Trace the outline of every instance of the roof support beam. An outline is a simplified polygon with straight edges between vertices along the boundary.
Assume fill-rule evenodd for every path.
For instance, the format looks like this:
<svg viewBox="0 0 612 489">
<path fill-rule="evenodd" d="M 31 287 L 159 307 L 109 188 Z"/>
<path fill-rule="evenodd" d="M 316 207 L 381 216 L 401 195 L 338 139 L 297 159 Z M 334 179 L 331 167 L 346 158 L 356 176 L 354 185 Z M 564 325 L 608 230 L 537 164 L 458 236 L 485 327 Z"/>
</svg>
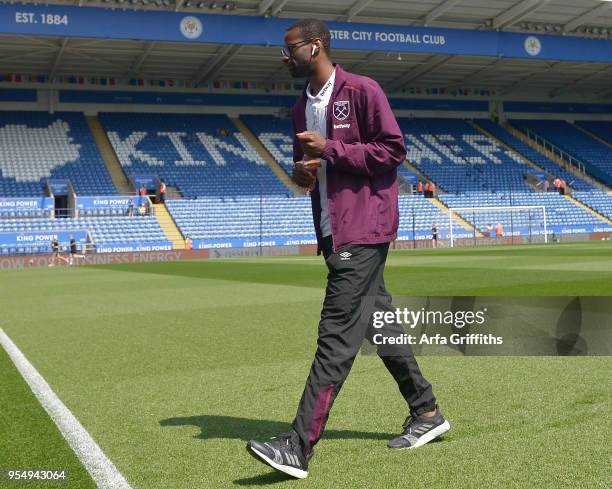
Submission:
<svg viewBox="0 0 612 489">
<path fill-rule="evenodd" d="M 66 49 L 68 43 L 68 39 L 66 36 L 62 41 L 49 74 L 49 80 L 53 80 L 55 76 L 63 55 Z"/>
<path fill-rule="evenodd" d="M 8 62 L 14 60 L 21 59 L 38 55 L 53 51 L 49 48 L 38 48 L 35 50 L 29 50 L 25 52 L 21 52 L 17 54 L 13 54 L 5 57 L 0 57 L 0 63 Z M 57 45 L 55 49 L 57 51 Z"/>
<path fill-rule="evenodd" d="M 145 46 L 145 48 L 142 53 L 138 56 L 130 68 L 127 74 L 127 77 L 130 78 L 136 75 L 144 62 L 151 52 L 155 46 L 155 41 L 149 41 Z"/>
<path fill-rule="evenodd" d="M 506 95 L 512 92 L 516 88 L 535 77 L 545 72 L 554 71 L 555 67 L 561 63 L 559 62 L 553 62 L 548 64 L 545 68 L 538 69 L 537 71 L 533 71 L 522 77 L 518 80 L 500 91 L 500 95 Z"/>
<path fill-rule="evenodd" d="M 441 4 L 432 10 L 426 15 L 424 23 L 426 27 L 432 22 L 445 13 L 457 4 L 463 0 L 446 0 Z"/>
<path fill-rule="evenodd" d="M 465 87 L 467 83 L 468 85 L 474 81 L 478 80 L 481 76 L 483 74 L 494 70 L 505 62 L 507 60 L 504 58 L 499 58 L 469 74 L 465 76 L 465 77 L 449 86 L 450 89 L 456 88 L 460 88 Z"/>
<path fill-rule="evenodd" d="M 123 69 L 113 62 L 112 62 L 100 57 L 82 53 L 75 49 L 69 48 L 68 49 L 72 55 L 93 61 L 97 64 L 103 64 L 113 68 L 119 71 L 119 72 L 123 72 L 124 68 Z M 87 70 L 87 67 L 82 69 Z"/>
<path fill-rule="evenodd" d="M 605 91 L 597 98 L 602 99 L 606 99 L 610 97 L 612 97 L 612 89 Z"/>
<path fill-rule="evenodd" d="M 288 2 L 288 0 L 281 0 L 278 5 L 277 5 L 271 10 L 270 15 L 272 16 L 276 16 Z"/>
<path fill-rule="evenodd" d="M 611 9 L 612 9 L 612 3 L 606 2 L 592 9 L 584 14 L 577 17 L 573 19 L 569 22 L 563 26 L 563 32 L 566 33 L 570 32 L 590 21 L 595 19 L 595 18 Z"/>
<path fill-rule="evenodd" d="M 385 86 L 385 91 L 393 92 L 403 87 L 409 83 L 434 70 L 454 57 L 451 55 L 434 55 L 424 64 L 415 69 L 412 69 L 405 74 L 394 80 Z"/>
<path fill-rule="evenodd" d="M 549 0 L 523 0 L 523 1 L 504 12 L 493 19 L 491 27 L 493 29 L 501 29 L 512 25 L 528 15 L 534 12 L 551 1 Z"/>
<path fill-rule="evenodd" d="M 258 11 L 257 12 L 260 16 L 265 14 L 274 2 L 276 0 L 262 0 L 259 5 L 258 7 Z"/>
<path fill-rule="evenodd" d="M 357 62 L 351 66 L 349 71 L 356 72 L 358 73 L 362 68 L 376 61 L 381 53 L 375 51 L 371 51 L 364 59 Z"/>
<path fill-rule="evenodd" d="M 604 75 L 608 72 L 612 70 L 612 65 L 609 65 L 598 71 L 579 78 L 563 85 L 551 91 L 549 94 L 550 97 L 555 97 L 565 92 L 569 92 L 576 88 L 585 81 Z"/>
<path fill-rule="evenodd" d="M 229 45 L 225 45 L 218 50 L 217 53 L 199 68 L 192 81 L 193 88 L 197 87 L 202 83 L 214 77 L 223 67 L 227 65 L 240 50 L 241 46 L 230 44 Z"/>
<path fill-rule="evenodd" d="M 355 17 L 370 4 L 371 4 L 373 0 L 359 0 L 353 4 L 346 14 L 339 19 L 349 22 L 352 21 L 354 17 Z"/>
</svg>

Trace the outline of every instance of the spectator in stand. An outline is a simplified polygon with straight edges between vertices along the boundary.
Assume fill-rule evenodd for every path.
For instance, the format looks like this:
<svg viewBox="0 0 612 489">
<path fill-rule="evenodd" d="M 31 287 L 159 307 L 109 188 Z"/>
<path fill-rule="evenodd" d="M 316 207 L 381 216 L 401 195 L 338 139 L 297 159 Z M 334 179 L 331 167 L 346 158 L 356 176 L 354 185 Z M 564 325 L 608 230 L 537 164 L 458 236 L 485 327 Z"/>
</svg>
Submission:
<svg viewBox="0 0 612 489">
<path fill-rule="evenodd" d="M 553 182 L 553 186 L 554 190 L 560 193 L 560 189 L 561 181 L 559 177 L 556 177 Z"/>
<path fill-rule="evenodd" d="M 139 196 L 143 197 L 147 195 L 147 190 L 144 184 L 142 184 L 139 190 Z"/>
<path fill-rule="evenodd" d="M 163 179 L 160 179 L 159 192 L 159 203 L 162 203 L 162 205 L 165 201 L 165 196 L 167 187 Z"/>
<path fill-rule="evenodd" d="M 419 180 L 417 184 L 417 193 L 419 194 L 423 194 L 423 185 L 421 181 Z"/>
<path fill-rule="evenodd" d="M 192 248 L 192 240 L 188 234 L 185 238 L 184 243 L 185 241 L 185 250 L 191 250 Z"/>
<path fill-rule="evenodd" d="M 424 188 L 424 196 L 427 198 L 431 197 L 430 196 L 430 182 L 426 182 Z"/>
<path fill-rule="evenodd" d="M 139 205 L 138 210 L 138 215 L 141 216 L 145 216 L 147 213 L 147 209 L 144 201 Z"/>
<path fill-rule="evenodd" d="M 433 248 L 437 248 L 438 234 L 438 230 L 436 224 L 434 223 L 431 230 L 432 232 L 432 246 Z"/>
<path fill-rule="evenodd" d="M 134 215 L 134 202 L 130 199 L 128 202 L 127 215 L 130 216 L 130 217 Z"/>
<path fill-rule="evenodd" d="M 562 178 L 560 181 L 559 192 L 561 195 L 565 195 L 566 183 Z"/>
<path fill-rule="evenodd" d="M 547 178 L 545 181 L 545 191 L 548 192 L 549 192 L 550 188 L 550 182 Z"/>
<path fill-rule="evenodd" d="M 485 229 L 485 237 L 487 238 L 491 237 L 492 225 L 490 224 L 488 224 Z"/>
<path fill-rule="evenodd" d="M 435 185 L 432 180 L 430 183 L 430 198 L 434 198 L 435 196 Z"/>
<path fill-rule="evenodd" d="M 502 238 L 503 238 L 503 228 L 502 224 L 498 222 L 496 226 L 495 227 L 495 231 L 496 239 L 499 240 Z"/>
</svg>

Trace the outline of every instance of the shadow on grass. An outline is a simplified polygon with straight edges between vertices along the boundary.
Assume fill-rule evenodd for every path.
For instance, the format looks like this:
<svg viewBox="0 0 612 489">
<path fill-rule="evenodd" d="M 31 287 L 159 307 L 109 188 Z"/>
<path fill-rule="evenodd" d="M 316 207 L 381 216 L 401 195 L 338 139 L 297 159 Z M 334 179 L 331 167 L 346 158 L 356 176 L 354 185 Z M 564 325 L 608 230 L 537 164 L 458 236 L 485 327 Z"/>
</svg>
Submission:
<svg viewBox="0 0 612 489">
<path fill-rule="evenodd" d="M 172 418 L 164 419 L 159 422 L 161 426 L 197 426 L 202 432 L 195 438 L 204 439 L 213 439 L 218 438 L 247 440 L 261 438 L 266 439 L 280 433 L 289 431 L 290 426 L 285 422 L 216 415 L 203 415 L 197 416 Z M 387 440 L 394 435 L 386 433 L 345 430 L 335 430 L 331 429 L 325 431 L 325 439 L 356 439 Z"/>
<path fill-rule="evenodd" d="M 270 485 L 283 482 L 296 480 L 294 478 L 286 474 L 279 472 L 270 472 L 262 475 L 246 478 L 233 480 L 234 485 L 249 486 Z"/>
</svg>

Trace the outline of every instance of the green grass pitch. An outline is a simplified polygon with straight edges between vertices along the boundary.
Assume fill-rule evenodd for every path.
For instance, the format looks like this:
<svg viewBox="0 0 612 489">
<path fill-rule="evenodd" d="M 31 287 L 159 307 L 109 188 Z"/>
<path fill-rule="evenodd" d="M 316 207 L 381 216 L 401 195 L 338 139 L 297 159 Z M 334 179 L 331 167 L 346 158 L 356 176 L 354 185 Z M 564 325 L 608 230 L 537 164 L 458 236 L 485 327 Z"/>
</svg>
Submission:
<svg viewBox="0 0 612 489">
<path fill-rule="evenodd" d="M 400 430 L 407 411 L 394 383 L 377 357 L 359 356 L 335 404 L 305 481 L 292 481 L 250 458 L 244 448 L 246 440 L 285 431 L 295 412 L 316 345 L 316 328 L 324 291 L 326 269 L 321 258 L 312 256 L 45 269 L 0 270 L 2 327 L 107 454 L 134 489 L 171 489 L 251 487 L 358 488 L 611 488 L 611 357 L 486 357 L 426 356 L 418 360 L 453 428 L 442 440 L 413 451 L 393 452 L 386 448 L 387 439 Z M 612 295 L 612 246 L 609 241 L 561 245 L 451 249 L 391 252 L 385 277 L 389 290 L 395 295 Z M 18 487 L 69 487 L 88 489 L 95 486 L 4 353 L 0 350 L 0 467 L 62 467 L 69 470 L 72 480 L 68 485 L 31 484 Z"/>
</svg>

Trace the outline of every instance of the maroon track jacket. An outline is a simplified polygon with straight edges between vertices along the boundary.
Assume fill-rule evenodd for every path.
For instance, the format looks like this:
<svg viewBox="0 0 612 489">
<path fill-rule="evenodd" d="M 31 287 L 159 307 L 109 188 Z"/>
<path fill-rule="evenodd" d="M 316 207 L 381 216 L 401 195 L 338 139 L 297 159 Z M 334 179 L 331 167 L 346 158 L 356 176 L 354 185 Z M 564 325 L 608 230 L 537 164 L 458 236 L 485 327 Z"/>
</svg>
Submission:
<svg viewBox="0 0 612 489">
<path fill-rule="evenodd" d="M 334 87 L 328 107 L 326 145 L 321 157 L 327 161 L 327 193 L 334 251 L 349 244 L 375 244 L 389 242 L 396 238 L 399 221 L 397 166 L 405 161 L 406 151 L 403 136 L 385 95 L 378 83 L 368 77 L 347 73 L 339 65 L 335 65 L 336 71 Z M 306 131 L 306 96 L 305 91 L 293 107 L 292 114 L 294 133 Z M 320 224 L 321 209 L 318 182 L 311 194 L 314 224 L 320 251 L 322 238 Z M 294 135 L 293 148 L 294 161 L 301 161 L 304 155 L 298 140 Z"/>
</svg>

